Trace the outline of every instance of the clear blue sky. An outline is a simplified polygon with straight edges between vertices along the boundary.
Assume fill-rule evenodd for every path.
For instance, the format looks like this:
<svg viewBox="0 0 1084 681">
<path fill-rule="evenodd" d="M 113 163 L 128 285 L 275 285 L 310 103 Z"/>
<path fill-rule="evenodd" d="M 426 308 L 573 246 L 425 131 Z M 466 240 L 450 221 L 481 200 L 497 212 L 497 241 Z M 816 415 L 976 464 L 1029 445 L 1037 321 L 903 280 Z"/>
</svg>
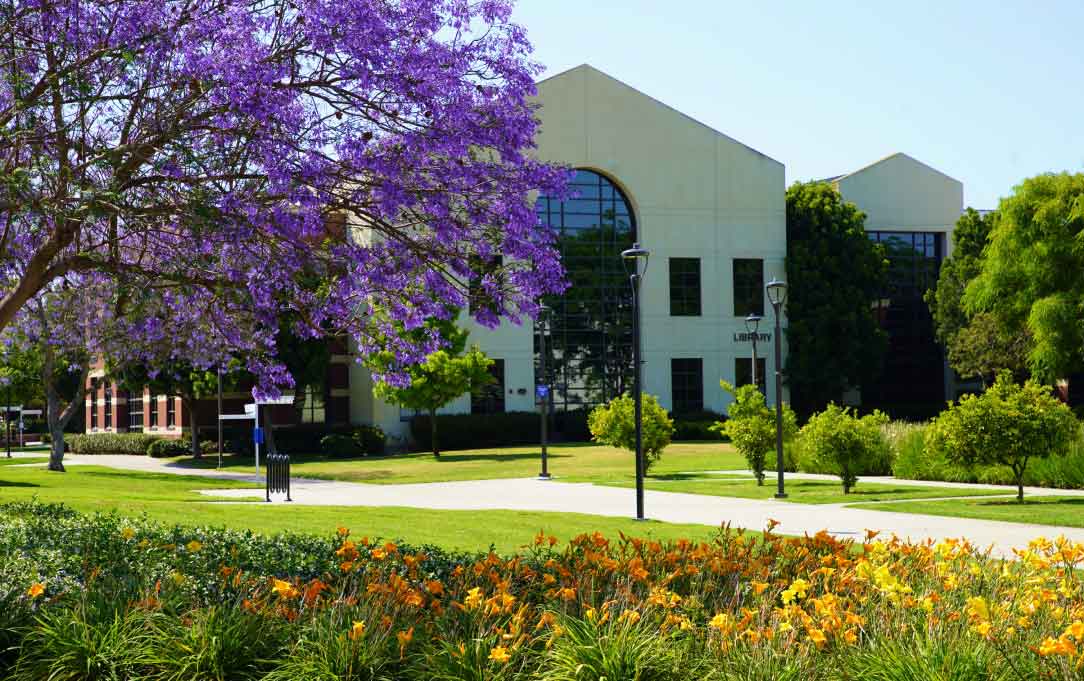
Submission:
<svg viewBox="0 0 1084 681">
<path fill-rule="evenodd" d="M 515 18 L 526 27 L 547 76 L 587 62 L 787 165 L 787 183 L 848 172 L 900 150 L 964 182 L 965 205 L 990 209 L 1024 177 L 1048 171 L 1084 172 L 1084 2 L 1077 0 L 1022 2 L 895 0 L 816 2 L 810 0 L 733 2 L 724 0 L 519 0 Z"/>
</svg>

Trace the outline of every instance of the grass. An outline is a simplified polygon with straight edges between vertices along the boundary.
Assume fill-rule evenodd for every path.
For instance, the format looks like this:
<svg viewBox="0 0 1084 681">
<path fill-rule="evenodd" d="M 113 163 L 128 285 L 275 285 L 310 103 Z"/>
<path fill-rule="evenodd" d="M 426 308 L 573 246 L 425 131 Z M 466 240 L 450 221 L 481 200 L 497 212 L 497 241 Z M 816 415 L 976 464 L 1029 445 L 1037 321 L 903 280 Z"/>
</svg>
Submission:
<svg viewBox="0 0 1084 681">
<path fill-rule="evenodd" d="M 485 550 L 491 547 L 508 554 L 527 544 L 540 531 L 564 541 L 582 533 L 600 532 L 614 538 L 620 531 L 628 535 L 661 539 L 709 539 L 717 530 L 707 525 L 674 524 L 581 514 L 508 511 L 451 511 L 390 507 L 308 507 L 277 503 L 269 505 L 255 501 L 225 504 L 215 503 L 192 490 L 255 487 L 260 486 L 191 476 L 123 471 L 94 466 L 72 466 L 67 473 L 52 473 L 40 468 L 6 468 L 0 478 L 0 502 L 27 500 L 35 497 L 42 502 L 62 502 L 83 512 L 116 510 L 124 515 L 142 515 L 169 524 L 216 526 L 254 530 L 268 535 L 286 531 L 323 535 L 333 534 L 339 526 L 349 527 L 354 534 L 403 540 L 416 545 L 429 544 L 452 550 Z"/>
<path fill-rule="evenodd" d="M 913 501 L 892 503 L 860 504 L 858 508 L 953 517 L 1075 527 L 1084 527 L 1084 497 L 1027 497 L 1022 505 L 1013 498 L 931 501 Z"/>
<path fill-rule="evenodd" d="M 33 457 L 7 458 L 0 455 L 0 466 L 5 466 L 27 464 L 47 463 L 50 457 Z"/>
<path fill-rule="evenodd" d="M 862 502 L 886 503 L 897 500 L 976 496 L 990 496 L 991 490 L 932 487 L 859 482 L 848 495 L 843 493 L 840 483 L 831 481 L 786 479 L 787 502 L 809 504 L 850 504 Z M 646 488 L 654 490 L 753 499 L 772 499 L 776 491 L 775 479 L 771 476 L 759 487 L 753 479 L 746 477 L 719 476 L 708 479 L 694 475 L 675 475 L 665 479 L 654 478 L 647 481 Z M 633 483 L 622 483 L 618 486 L 631 486 Z"/>
<path fill-rule="evenodd" d="M 372 458 L 336 459 L 313 455 L 297 457 L 292 463 L 292 473 L 300 477 L 380 484 L 394 484 L 529 477 L 536 476 L 540 470 L 540 449 L 536 446 L 527 446 L 444 452 L 438 460 L 427 452 Z M 557 479 L 598 480 L 633 480 L 634 462 L 631 453 L 610 447 L 586 443 L 557 444 L 548 448 L 548 469 Z M 746 469 L 745 460 L 726 442 L 681 442 L 670 445 L 659 462 L 652 467 L 652 476 L 663 476 L 689 471 Z M 224 457 L 223 469 L 238 472 L 252 472 L 253 457 Z M 200 460 L 180 458 L 173 461 L 181 467 L 212 468 L 217 467 L 217 456 L 210 456 Z"/>
</svg>

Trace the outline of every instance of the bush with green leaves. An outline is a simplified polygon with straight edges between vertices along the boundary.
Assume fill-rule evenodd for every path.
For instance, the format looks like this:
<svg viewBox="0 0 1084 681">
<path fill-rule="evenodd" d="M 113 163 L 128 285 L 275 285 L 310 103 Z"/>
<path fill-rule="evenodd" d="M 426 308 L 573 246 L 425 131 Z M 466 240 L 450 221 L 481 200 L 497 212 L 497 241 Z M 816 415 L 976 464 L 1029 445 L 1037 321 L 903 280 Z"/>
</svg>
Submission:
<svg viewBox="0 0 1084 681">
<path fill-rule="evenodd" d="M 813 415 L 799 433 L 803 456 L 820 469 L 840 477 L 845 495 L 857 484 L 859 472 L 869 467 L 873 462 L 890 456 L 888 443 L 881 428 L 889 422 L 887 415 L 878 411 L 859 418 L 852 409 L 831 403 L 825 410 Z"/>
<path fill-rule="evenodd" d="M 160 458 L 183 456 L 190 453 L 189 447 L 186 441 L 179 439 L 157 439 L 149 444 L 146 450 L 146 454 L 151 457 Z"/>
<path fill-rule="evenodd" d="M 728 409 L 728 419 L 717 424 L 713 429 L 727 436 L 735 447 L 745 458 L 759 485 L 763 485 L 768 454 L 774 451 L 776 446 L 776 415 L 774 410 L 767 407 L 765 397 L 756 386 L 749 384 L 737 387 L 724 380 L 719 385 L 734 398 Z M 784 441 L 789 441 L 797 431 L 797 423 L 795 415 L 788 405 L 783 404 L 782 430 Z"/>
<path fill-rule="evenodd" d="M 380 456 L 386 453 L 386 444 L 387 438 L 386 434 L 380 427 L 371 425 L 362 425 L 354 428 L 351 437 L 363 454 L 369 456 Z"/>
<path fill-rule="evenodd" d="M 614 399 L 609 404 L 597 406 L 589 415 L 589 427 L 593 441 L 635 452 L 635 401 L 630 395 L 623 395 Z M 674 429 L 674 425 L 667 412 L 653 395 L 643 394 L 641 402 L 642 416 L 642 443 L 645 471 L 660 458 L 663 450 L 670 444 Z"/>
<path fill-rule="evenodd" d="M 941 451 L 949 462 L 971 468 L 977 465 L 1001 465 L 1009 468 L 1018 491 L 1016 500 L 1023 502 L 1024 477 L 1031 460 L 1065 456 L 1074 442 L 1080 437 L 1080 425 L 1069 407 L 1058 400 L 1047 387 L 1031 380 L 1022 385 L 1016 383 L 1008 371 L 1000 373 L 992 387 L 982 395 L 966 395 L 958 402 L 950 405 L 931 425 L 927 433 L 926 447 Z"/>
<path fill-rule="evenodd" d="M 87 434 L 76 434 L 66 435 L 65 440 L 73 454 L 88 455 L 116 454 L 131 455 L 146 455 L 148 447 L 153 443 L 162 439 L 158 436 L 140 433 L 91 433 Z"/>
<path fill-rule="evenodd" d="M 351 435 L 339 434 L 334 433 L 323 436 L 320 440 L 320 445 L 321 451 L 330 457 L 335 458 L 350 458 L 362 455 L 364 451 Z"/>
</svg>

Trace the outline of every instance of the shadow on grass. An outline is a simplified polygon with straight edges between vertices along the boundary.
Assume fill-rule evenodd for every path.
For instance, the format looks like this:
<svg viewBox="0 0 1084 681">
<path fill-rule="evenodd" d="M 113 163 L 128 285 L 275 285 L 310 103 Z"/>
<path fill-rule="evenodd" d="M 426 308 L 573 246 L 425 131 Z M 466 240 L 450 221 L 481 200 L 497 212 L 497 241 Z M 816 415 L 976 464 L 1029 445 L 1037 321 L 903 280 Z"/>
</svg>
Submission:
<svg viewBox="0 0 1084 681">
<path fill-rule="evenodd" d="M 1078 497 L 1044 497 L 1051 500 L 1045 500 L 1041 497 L 1025 498 L 1024 502 L 1019 502 L 1014 497 L 1010 499 L 1003 499 L 977 500 L 969 503 L 978 507 L 1002 507 L 1007 508 L 1084 506 L 1084 498 Z"/>
<path fill-rule="evenodd" d="M 21 482 L 17 482 L 0 480 L 0 487 L 25 488 L 34 488 L 41 486 L 35 483 Z"/>
</svg>

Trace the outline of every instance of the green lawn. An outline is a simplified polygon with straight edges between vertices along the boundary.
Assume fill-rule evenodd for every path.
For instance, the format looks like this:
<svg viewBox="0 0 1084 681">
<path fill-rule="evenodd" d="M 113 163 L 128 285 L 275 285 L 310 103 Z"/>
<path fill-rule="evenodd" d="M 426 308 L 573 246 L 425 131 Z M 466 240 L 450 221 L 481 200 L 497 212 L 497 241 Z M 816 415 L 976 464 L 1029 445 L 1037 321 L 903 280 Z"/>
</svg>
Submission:
<svg viewBox="0 0 1084 681">
<path fill-rule="evenodd" d="M 92 466 L 72 466 L 67 473 L 52 473 L 40 468 L 5 468 L 0 476 L 0 502 L 36 499 L 42 502 L 62 502 L 83 512 L 116 510 L 127 515 L 146 514 L 149 518 L 167 523 L 248 528 L 267 534 L 289 531 L 317 534 L 334 533 L 339 526 L 349 527 L 354 534 L 406 541 L 415 545 L 430 544 L 453 550 L 486 550 L 492 545 L 501 552 L 511 552 L 529 543 L 540 530 L 564 541 L 576 535 L 598 531 L 615 539 L 619 532 L 634 536 L 667 539 L 681 538 L 708 539 L 717 530 L 705 525 L 684 525 L 577 514 L 507 511 L 446 511 L 389 507 L 312 507 L 254 501 L 224 504 L 212 501 L 192 490 L 260 486 L 200 477 L 130 472 Z"/>
<path fill-rule="evenodd" d="M 788 503 L 821 504 L 869 502 L 886 503 L 882 500 L 896 500 L 975 496 L 990 496 L 990 490 L 914 486 L 859 482 L 848 495 L 843 493 L 840 483 L 827 481 L 787 479 L 785 485 Z M 775 477 L 770 475 L 763 486 L 758 486 L 751 477 L 713 476 L 708 480 L 701 476 L 675 475 L 665 479 L 649 479 L 645 487 L 653 490 L 756 499 L 772 499 L 776 491 Z M 604 483 L 624 487 L 635 483 Z"/>
<path fill-rule="evenodd" d="M 1084 497 L 1027 497 L 1022 505 L 1013 498 L 935 501 L 915 501 L 891 503 L 861 504 L 858 508 L 968 518 L 1075 527 L 1084 527 Z"/>
<path fill-rule="evenodd" d="M 331 459 L 321 456 L 297 456 L 291 465 L 294 476 L 382 484 L 395 484 L 465 480 L 532 477 L 540 473 L 540 448 L 536 445 L 530 446 L 444 452 L 438 460 L 427 452 L 375 458 Z M 628 451 L 587 443 L 551 445 L 548 452 L 549 470 L 557 479 L 607 481 L 634 480 L 634 459 Z M 678 442 L 667 447 L 661 460 L 651 467 L 651 476 L 664 476 L 691 471 L 745 469 L 745 460 L 726 442 Z M 253 457 L 229 457 L 224 458 L 223 470 L 250 472 L 253 466 Z M 217 467 L 217 456 L 210 456 L 198 461 L 183 457 L 175 461 L 180 465 L 207 468 Z"/>
<path fill-rule="evenodd" d="M 0 466 L 47 463 L 49 459 L 48 457 L 32 457 L 8 458 L 0 455 Z"/>
</svg>

